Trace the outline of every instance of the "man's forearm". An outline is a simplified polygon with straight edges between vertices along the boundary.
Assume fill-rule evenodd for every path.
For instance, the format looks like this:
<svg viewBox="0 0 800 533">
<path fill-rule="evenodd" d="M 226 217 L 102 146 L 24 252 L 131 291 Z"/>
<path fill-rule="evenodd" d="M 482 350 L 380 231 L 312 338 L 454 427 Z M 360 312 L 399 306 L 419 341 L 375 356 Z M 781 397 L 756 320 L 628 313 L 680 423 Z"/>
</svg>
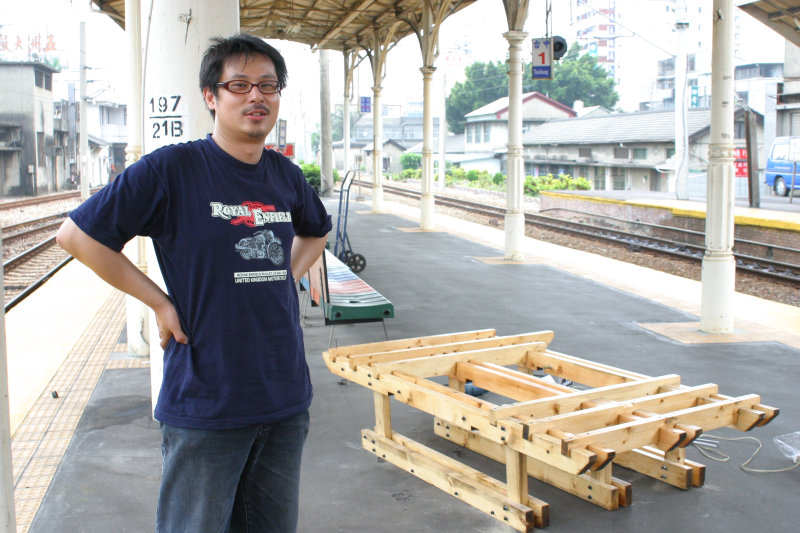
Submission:
<svg viewBox="0 0 800 533">
<path fill-rule="evenodd" d="M 327 242 L 327 235 L 323 237 L 306 237 L 296 236 L 293 242 L 291 258 L 291 268 L 294 279 L 297 280 L 305 273 L 306 273 L 323 251 Z"/>
</svg>

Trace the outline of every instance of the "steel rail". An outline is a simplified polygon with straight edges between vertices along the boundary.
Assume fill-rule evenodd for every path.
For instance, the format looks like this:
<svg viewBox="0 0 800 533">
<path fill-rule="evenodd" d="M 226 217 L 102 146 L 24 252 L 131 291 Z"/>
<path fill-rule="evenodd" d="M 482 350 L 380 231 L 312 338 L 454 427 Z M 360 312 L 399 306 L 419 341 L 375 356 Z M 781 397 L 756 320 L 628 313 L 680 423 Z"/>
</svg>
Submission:
<svg viewBox="0 0 800 533">
<path fill-rule="evenodd" d="M 608 228 L 600 228 L 594 225 L 525 212 L 526 225 L 543 227 L 547 229 L 628 246 L 633 251 L 647 250 L 652 252 L 700 262 L 705 254 L 705 247 L 698 245 Z M 737 269 L 747 272 L 794 283 L 800 284 L 800 265 L 761 258 L 734 252 Z M 489 216 L 501 218 L 506 213 L 504 208 L 434 194 L 434 198 L 437 204 Z M 387 193 L 418 199 L 422 195 L 419 191 L 388 185 L 383 185 Z M 698 235 L 696 231 L 647 223 L 641 223 L 653 228 L 664 229 L 686 235 Z M 749 241 L 736 241 L 744 244 L 748 244 L 800 253 L 796 249 Z M 588 216 L 607 218 L 616 218 L 588 213 L 582 213 Z M 368 186 L 372 184 L 361 182 Z"/>
<path fill-rule="evenodd" d="M 8 313 L 11 309 L 17 305 L 39 288 L 62 268 L 68 264 L 74 257 L 69 256 L 48 272 L 10 300 L 4 307 L 5 313 Z"/>
</svg>

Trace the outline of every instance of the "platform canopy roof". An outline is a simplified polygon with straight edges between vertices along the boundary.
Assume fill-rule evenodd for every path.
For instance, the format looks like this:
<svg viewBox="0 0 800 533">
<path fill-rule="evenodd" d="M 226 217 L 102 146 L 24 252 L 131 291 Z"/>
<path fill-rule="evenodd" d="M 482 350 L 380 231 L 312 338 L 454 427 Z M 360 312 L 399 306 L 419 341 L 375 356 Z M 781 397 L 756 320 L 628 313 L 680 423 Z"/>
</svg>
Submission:
<svg viewBox="0 0 800 533">
<path fill-rule="evenodd" d="M 348 50 L 369 49 L 373 32 L 387 29 L 397 22 L 407 20 L 421 20 L 424 4 L 436 2 L 417 0 L 239 0 L 241 31 L 270 39 L 280 39 L 303 43 L 315 48 L 323 48 L 343 51 Z M 125 0 L 93 0 L 102 13 L 106 13 L 124 28 Z M 395 42 L 415 31 L 407 22 L 399 25 L 394 35 Z M 464 8 L 477 0 L 452 0 L 449 15 Z M 498 0 L 497 9 L 503 9 Z"/>
<path fill-rule="evenodd" d="M 735 2 L 742 10 L 768 26 L 772 29 L 797 46 L 800 46 L 800 0 L 772 0 L 744 1 L 740 0 Z"/>
</svg>

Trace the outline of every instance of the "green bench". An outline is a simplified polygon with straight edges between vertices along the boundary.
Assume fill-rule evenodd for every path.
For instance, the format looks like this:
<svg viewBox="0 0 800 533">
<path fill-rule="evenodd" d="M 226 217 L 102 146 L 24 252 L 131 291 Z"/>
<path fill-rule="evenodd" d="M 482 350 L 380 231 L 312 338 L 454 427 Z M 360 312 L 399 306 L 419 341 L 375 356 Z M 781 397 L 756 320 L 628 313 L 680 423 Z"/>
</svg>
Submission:
<svg viewBox="0 0 800 533">
<path fill-rule="evenodd" d="M 310 305 L 322 308 L 325 324 L 332 326 L 329 347 L 332 341 L 335 325 L 370 322 L 382 322 L 387 341 L 388 337 L 385 319 L 394 317 L 394 306 L 390 301 L 356 275 L 353 271 L 327 249 L 300 280 L 300 288 L 308 292 Z"/>
</svg>

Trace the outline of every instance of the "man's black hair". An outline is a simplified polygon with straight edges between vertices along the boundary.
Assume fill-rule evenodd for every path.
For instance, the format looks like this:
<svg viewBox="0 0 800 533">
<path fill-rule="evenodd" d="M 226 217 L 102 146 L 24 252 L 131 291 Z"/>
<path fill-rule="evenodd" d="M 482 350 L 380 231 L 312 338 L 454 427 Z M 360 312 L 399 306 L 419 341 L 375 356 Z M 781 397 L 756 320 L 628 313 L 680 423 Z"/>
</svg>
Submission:
<svg viewBox="0 0 800 533">
<path fill-rule="evenodd" d="M 216 97 L 219 88 L 215 85 L 220 81 L 220 77 L 227 61 L 232 58 L 243 58 L 246 62 L 252 55 L 260 55 L 268 57 L 274 64 L 278 79 L 277 79 L 280 89 L 285 88 L 288 74 L 285 62 L 280 52 L 260 38 L 247 34 L 238 34 L 228 38 L 217 37 L 212 39 L 212 44 L 206 51 L 202 60 L 199 75 L 199 82 L 201 90 L 208 87 Z"/>
</svg>

